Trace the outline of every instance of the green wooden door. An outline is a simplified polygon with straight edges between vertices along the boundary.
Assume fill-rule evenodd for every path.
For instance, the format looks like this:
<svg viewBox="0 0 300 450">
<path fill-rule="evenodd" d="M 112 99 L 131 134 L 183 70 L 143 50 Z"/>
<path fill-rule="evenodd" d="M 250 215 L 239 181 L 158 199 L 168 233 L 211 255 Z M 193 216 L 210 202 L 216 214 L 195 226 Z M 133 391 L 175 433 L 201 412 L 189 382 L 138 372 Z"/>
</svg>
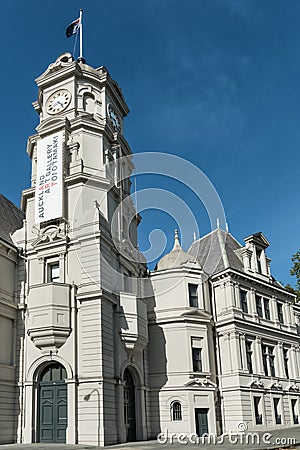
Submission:
<svg viewBox="0 0 300 450">
<path fill-rule="evenodd" d="M 207 417 L 208 409 L 204 408 L 199 408 L 195 409 L 196 428 L 196 432 L 198 436 L 202 436 L 203 434 L 208 433 L 208 419 Z"/>
<path fill-rule="evenodd" d="M 53 364 L 47 367 L 42 374 L 40 383 L 39 394 L 39 442 L 54 443 L 66 443 L 67 413 L 67 386 L 63 380 L 65 373 L 64 368 L 57 364 Z"/>
<path fill-rule="evenodd" d="M 126 442 L 136 441 L 136 429 L 135 406 L 135 388 L 133 378 L 131 374 L 127 368 L 124 373 L 124 379 L 125 383 L 124 390 L 124 416 L 126 435 Z"/>
</svg>

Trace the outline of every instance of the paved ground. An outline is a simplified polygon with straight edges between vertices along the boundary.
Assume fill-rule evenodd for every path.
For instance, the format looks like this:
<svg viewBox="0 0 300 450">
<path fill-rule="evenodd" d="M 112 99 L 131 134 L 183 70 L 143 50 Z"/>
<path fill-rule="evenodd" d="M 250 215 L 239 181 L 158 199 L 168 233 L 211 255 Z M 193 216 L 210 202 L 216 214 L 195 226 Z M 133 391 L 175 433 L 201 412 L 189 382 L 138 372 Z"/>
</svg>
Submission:
<svg viewBox="0 0 300 450">
<path fill-rule="evenodd" d="M 189 449 L 196 448 L 203 450 L 238 450 L 243 449 L 247 450 L 268 449 L 282 449 L 287 448 L 300 450 L 300 427 L 271 430 L 263 433 L 254 433 L 248 432 L 236 434 L 228 437 L 222 442 L 220 436 L 215 443 L 211 437 L 211 442 L 203 442 L 201 439 L 195 444 L 195 437 L 192 443 L 186 438 L 182 436 L 182 442 L 180 443 L 170 437 L 161 437 L 161 442 L 156 441 L 148 441 L 123 444 L 105 447 L 105 449 L 116 450 L 148 450 L 169 449 L 178 450 L 188 447 Z M 99 446 L 78 445 L 42 444 L 9 444 L 7 445 L 0 445 L 0 450 L 100 450 Z"/>
</svg>

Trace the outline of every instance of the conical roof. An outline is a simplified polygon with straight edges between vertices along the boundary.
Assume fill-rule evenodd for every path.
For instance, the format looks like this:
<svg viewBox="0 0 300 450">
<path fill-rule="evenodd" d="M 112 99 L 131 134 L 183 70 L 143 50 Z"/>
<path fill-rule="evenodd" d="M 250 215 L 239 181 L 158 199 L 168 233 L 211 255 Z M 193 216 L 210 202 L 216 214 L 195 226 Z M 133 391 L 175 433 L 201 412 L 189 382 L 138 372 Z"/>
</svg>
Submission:
<svg viewBox="0 0 300 450">
<path fill-rule="evenodd" d="M 193 266 L 197 268 L 201 268 L 196 258 L 190 254 L 184 251 L 181 246 L 180 243 L 177 230 L 175 230 L 174 244 L 173 248 L 170 253 L 163 256 L 163 258 L 157 263 L 156 270 L 165 270 L 170 269 L 179 268 L 183 266 Z"/>
</svg>

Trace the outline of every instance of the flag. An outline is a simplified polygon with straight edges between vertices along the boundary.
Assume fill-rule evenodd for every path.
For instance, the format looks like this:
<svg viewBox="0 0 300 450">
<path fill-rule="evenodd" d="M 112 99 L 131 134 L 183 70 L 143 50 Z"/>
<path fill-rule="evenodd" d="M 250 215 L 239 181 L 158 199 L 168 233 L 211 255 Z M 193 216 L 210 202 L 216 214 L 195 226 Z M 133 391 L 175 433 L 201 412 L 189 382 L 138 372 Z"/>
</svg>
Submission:
<svg viewBox="0 0 300 450">
<path fill-rule="evenodd" d="M 80 26 L 80 18 L 78 18 L 69 25 L 66 29 L 66 37 L 68 38 L 77 33 L 78 30 Z"/>
</svg>

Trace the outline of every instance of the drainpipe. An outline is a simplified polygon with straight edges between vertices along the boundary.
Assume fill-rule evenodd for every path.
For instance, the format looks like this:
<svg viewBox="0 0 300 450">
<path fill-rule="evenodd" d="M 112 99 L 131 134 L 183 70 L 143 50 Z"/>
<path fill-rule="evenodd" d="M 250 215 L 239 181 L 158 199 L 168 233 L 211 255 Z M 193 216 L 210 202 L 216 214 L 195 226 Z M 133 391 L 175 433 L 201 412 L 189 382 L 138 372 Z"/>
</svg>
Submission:
<svg viewBox="0 0 300 450">
<path fill-rule="evenodd" d="M 220 394 L 220 398 L 221 404 L 220 406 L 221 410 L 221 421 L 220 425 L 221 431 L 220 429 L 222 435 L 224 431 L 224 429 L 223 431 L 224 411 L 224 406 L 222 388 L 220 382 L 221 365 L 221 361 L 219 341 L 217 334 L 215 325 L 214 324 L 213 332 L 216 349 L 216 376 L 217 388 Z M 211 302 L 214 322 L 215 324 L 217 319 L 215 300 L 215 296 L 214 291 L 213 284 L 211 280 L 209 280 L 210 285 L 211 289 Z"/>
<path fill-rule="evenodd" d="M 23 431 L 25 426 L 24 419 L 24 411 L 25 407 L 24 402 L 25 397 L 24 392 L 25 361 L 25 314 L 27 305 L 26 300 L 28 293 L 28 287 L 26 290 L 26 286 L 28 286 L 28 260 L 26 256 L 26 251 L 23 255 L 23 248 L 18 248 L 17 257 L 18 255 L 17 264 L 17 282 L 18 284 L 19 273 L 18 269 L 20 264 L 20 259 L 23 259 L 25 267 L 25 279 L 22 288 L 22 292 L 20 289 L 20 295 L 22 299 L 22 303 L 17 304 L 21 313 L 21 319 L 24 326 L 24 331 L 20 337 L 20 346 L 19 365 L 19 369 L 17 385 L 20 390 L 19 402 L 19 406 L 20 412 L 19 413 L 17 435 L 17 439 L 19 443 L 23 443 L 24 438 Z M 23 220 L 23 226 L 25 231 L 24 242 L 24 246 L 26 250 L 27 245 L 27 221 Z M 16 336 L 18 332 L 18 322 L 17 325 Z"/>
<path fill-rule="evenodd" d="M 73 353 L 74 375 L 74 423 L 75 431 L 74 429 L 75 435 L 75 445 L 78 441 L 78 429 L 77 425 L 78 417 L 78 362 L 78 338 L 77 315 L 77 301 L 76 297 L 77 287 L 73 281 L 71 289 L 71 320 L 73 332 Z"/>
</svg>

